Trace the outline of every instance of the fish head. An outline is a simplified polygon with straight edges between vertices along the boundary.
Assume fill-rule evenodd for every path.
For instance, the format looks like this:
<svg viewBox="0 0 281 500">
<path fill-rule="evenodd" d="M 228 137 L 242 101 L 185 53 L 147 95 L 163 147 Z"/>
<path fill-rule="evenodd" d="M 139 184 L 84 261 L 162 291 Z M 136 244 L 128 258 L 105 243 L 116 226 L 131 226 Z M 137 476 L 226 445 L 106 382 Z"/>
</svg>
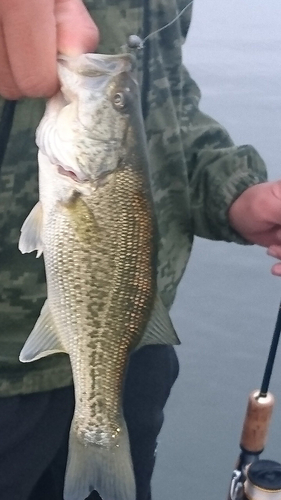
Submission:
<svg viewBox="0 0 281 500">
<path fill-rule="evenodd" d="M 73 58 L 59 56 L 58 63 L 58 72 L 61 85 L 61 90 L 47 103 L 46 112 L 37 130 L 36 141 L 41 153 L 46 156 L 52 165 L 57 165 L 58 175 L 65 175 L 71 182 L 84 183 L 88 181 L 94 183 L 98 182 L 116 169 L 128 154 L 128 150 L 133 148 L 137 143 L 137 139 L 132 133 L 136 123 L 141 121 L 141 115 L 138 85 L 133 72 L 134 61 L 131 55 L 126 54 L 114 56 L 97 54 L 86 54 Z"/>
</svg>

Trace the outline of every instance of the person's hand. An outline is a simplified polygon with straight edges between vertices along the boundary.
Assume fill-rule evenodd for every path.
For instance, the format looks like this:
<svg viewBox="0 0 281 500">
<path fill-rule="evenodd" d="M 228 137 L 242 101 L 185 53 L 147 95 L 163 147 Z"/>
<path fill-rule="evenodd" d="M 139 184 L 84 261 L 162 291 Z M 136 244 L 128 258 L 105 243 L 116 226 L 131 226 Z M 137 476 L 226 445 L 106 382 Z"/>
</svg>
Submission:
<svg viewBox="0 0 281 500">
<path fill-rule="evenodd" d="M 229 218 L 231 226 L 246 239 L 250 242 L 264 246 L 268 248 L 268 254 L 281 260 L 281 180 L 274 182 L 267 182 L 253 186 L 245 190 L 234 202 L 230 208 L 229 213 Z M 281 263 L 277 263 L 272 268 L 272 273 L 281 277 Z"/>
<path fill-rule="evenodd" d="M 78 55 L 84 52 L 90 52 L 96 50 L 98 43 L 98 30 L 86 9 L 82 0 L 0 0 L 0 95 L 8 99 L 17 99 L 24 96 L 31 97 L 48 97 L 54 94 L 58 87 L 56 64 L 57 53 L 68 55 Z"/>
</svg>

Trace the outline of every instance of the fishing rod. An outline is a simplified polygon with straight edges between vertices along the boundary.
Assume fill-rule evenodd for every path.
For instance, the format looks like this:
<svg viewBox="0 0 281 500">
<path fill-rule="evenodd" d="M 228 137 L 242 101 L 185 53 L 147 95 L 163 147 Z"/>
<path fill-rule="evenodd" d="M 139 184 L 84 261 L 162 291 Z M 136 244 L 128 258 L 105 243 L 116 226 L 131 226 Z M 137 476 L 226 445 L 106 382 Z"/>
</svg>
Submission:
<svg viewBox="0 0 281 500">
<path fill-rule="evenodd" d="M 281 464 L 268 460 L 260 460 L 259 458 L 264 449 L 266 442 L 274 405 L 274 397 L 268 390 L 280 337 L 281 329 L 281 304 L 280 304 L 275 327 L 264 374 L 260 390 L 255 390 L 250 394 L 242 431 L 240 442 L 240 446 L 241 452 L 233 472 L 228 496 L 228 500 L 281 500 Z"/>
</svg>

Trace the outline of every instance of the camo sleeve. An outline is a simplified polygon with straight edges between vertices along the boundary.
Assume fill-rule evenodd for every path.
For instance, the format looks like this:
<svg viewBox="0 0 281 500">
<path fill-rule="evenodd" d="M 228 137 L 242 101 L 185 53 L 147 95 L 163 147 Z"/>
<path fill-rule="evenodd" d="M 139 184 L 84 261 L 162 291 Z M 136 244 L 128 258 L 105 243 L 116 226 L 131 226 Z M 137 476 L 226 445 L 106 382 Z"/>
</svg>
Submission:
<svg viewBox="0 0 281 500">
<path fill-rule="evenodd" d="M 226 130 L 212 118 L 200 111 L 198 104 L 190 114 L 190 100 L 189 89 L 197 87 L 189 82 L 183 90 L 183 97 L 185 101 L 183 108 L 187 108 L 187 113 L 183 112 L 182 131 L 186 158 L 188 167 L 190 198 L 193 228 L 196 235 L 210 239 L 222 239 L 226 241 L 235 241 L 241 243 L 247 243 L 230 226 L 228 220 L 228 212 L 231 205 L 245 189 L 253 185 L 267 180 L 266 168 L 264 162 L 256 150 L 250 145 L 235 146 Z M 197 94 L 199 101 L 199 90 Z M 194 101 L 195 94 L 192 97 Z"/>
<path fill-rule="evenodd" d="M 189 180 L 189 188 L 191 212 L 191 218 L 195 235 L 210 239 L 232 241 L 239 243 L 248 243 L 229 226 L 228 212 L 231 205 L 245 189 L 251 186 L 268 180 L 265 164 L 255 148 L 249 145 L 236 146 L 223 126 L 207 115 L 199 109 L 200 91 L 184 66 L 182 72 L 182 114 L 181 129 Z M 186 38 L 191 19 L 191 9 L 183 15 L 180 23 L 183 42 Z M 179 6 L 182 7 L 182 1 L 179 0 Z"/>
<path fill-rule="evenodd" d="M 266 181 L 267 177 L 265 164 L 253 146 L 235 146 L 226 130 L 218 123 L 200 110 L 200 91 L 182 63 L 181 45 L 185 42 L 190 24 L 192 11 L 191 7 L 183 11 L 187 0 L 160 0 L 154 2 L 150 15 L 150 32 L 155 32 L 176 17 L 176 13 L 183 12 L 176 22 L 158 33 L 157 37 L 151 38 L 149 49 L 149 70 L 147 99 L 148 115 L 146 122 L 149 150 L 155 172 L 153 178 L 159 208 L 165 215 L 167 221 L 163 225 L 166 234 L 176 214 L 180 219 L 179 211 L 185 209 L 185 216 L 188 220 L 185 226 L 190 233 L 209 239 L 232 241 L 243 244 L 248 243 L 230 227 L 228 216 L 228 212 L 231 205 L 244 190 L 255 184 Z M 169 210 L 164 205 L 164 199 L 167 206 L 171 203 L 178 208 L 178 213 L 171 211 L 173 215 L 169 216 Z M 177 191 L 177 200 L 173 195 Z M 161 164 L 161 168 L 156 165 Z"/>
</svg>

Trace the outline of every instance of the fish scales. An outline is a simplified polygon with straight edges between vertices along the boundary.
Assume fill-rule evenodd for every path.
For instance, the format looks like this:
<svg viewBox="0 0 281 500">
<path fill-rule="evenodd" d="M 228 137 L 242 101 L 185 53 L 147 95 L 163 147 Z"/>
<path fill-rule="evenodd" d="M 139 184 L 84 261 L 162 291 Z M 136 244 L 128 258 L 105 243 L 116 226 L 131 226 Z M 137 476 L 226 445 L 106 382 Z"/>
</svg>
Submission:
<svg viewBox="0 0 281 500">
<path fill-rule="evenodd" d="M 136 495 L 135 484 L 128 434 L 122 408 L 122 395 L 127 365 L 131 351 L 147 344 L 175 344 L 179 343 L 166 310 L 157 291 L 157 226 L 151 190 L 149 168 L 145 136 L 140 107 L 139 89 L 132 71 L 133 60 L 129 55 L 112 56 L 89 54 L 74 58 L 60 57 L 58 66 L 62 90 L 50 100 L 37 131 L 40 200 L 23 224 L 19 247 L 23 253 L 37 250 L 37 256 L 44 254 L 48 297 L 39 317 L 20 355 L 21 362 L 29 362 L 57 352 L 68 352 L 72 368 L 75 394 L 75 409 L 69 436 L 69 448 L 64 493 L 64 500 L 84 500 L 95 488 L 104 500 L 134 500 Z"/>
<path fill-rule="evenodd" d="M 75 420 L 78 435 L 83 439 L 103 444 L 99 435 L 103 435 L 104 445 L 110 445 L 121 423 L 116 418 L 120 412 L 123 376 L 130 350 L 136 346 L 150 314 L 155 293 L 154 234 L 150 205 L 139 175 L 127 167 L 109 175 L 105 183 L 93 191 L 92 195 L 84 200 L 82 195 L 75 196 L 64 208 L 61 215 L 55 212 L 48 220 L 44 253 L 48 279 L 48 297 L 62 343 L 71 354 L 76 400 Z M 97 435 L 92 434 L 96 429 Z"/>
</svg>

